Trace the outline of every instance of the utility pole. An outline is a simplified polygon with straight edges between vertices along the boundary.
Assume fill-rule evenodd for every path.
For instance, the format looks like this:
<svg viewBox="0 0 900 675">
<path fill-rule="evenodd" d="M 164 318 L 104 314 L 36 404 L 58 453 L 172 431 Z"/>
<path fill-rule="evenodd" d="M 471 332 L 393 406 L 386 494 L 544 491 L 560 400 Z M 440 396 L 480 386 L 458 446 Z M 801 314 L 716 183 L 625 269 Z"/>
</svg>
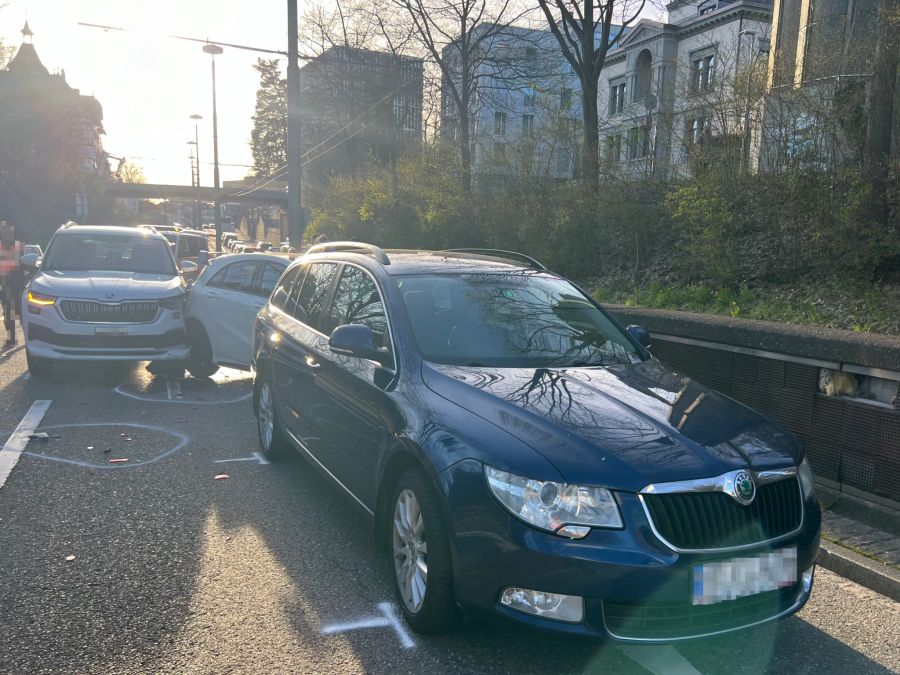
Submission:
<svg viewBox="0 0 900 675">
<path fill-rule="evenodd" d="M 298 47 L 298 21 L 297 0 L 287 0 L 288 10 L 288 55 L 287 78 L 287 104 L 288 132 L 287 136 L 288 186 L 288 216 L 289 238 L 291 245 L 299 250 L 302 243 L 302 237 L 306 226 L 301 204 L 301 186 L 302 176 L 300 108 L 300 77 Z"/>
<path fill-rule="evenodd" d="M 193 114 L 189 117 L 195 121 L 195 130 L 194 149 L 196 153 L 196 191 L 194 207 L 194 217 L 195 227 L 199 228 L 203 226 L 200 204 L 200 167 L 201 169 L 199 150 L 199 141 L 198 124 L 202 117 L 200 114 Z"/>
<path fill-rule="evenodd" d="M 214 166 L 214 185 L 215 235 L 216 252 L 221 253 L 221 238 L 222 234 L 221 211 L 221 195 L 219 169 L 217 123 L 216 75 L 215 55 L 223 53 L 223 49 L 218 44 L 205 44 L 202 49 L 211 56 L 212 91 L 213 97 L 213 144 Z"/>
</svg>

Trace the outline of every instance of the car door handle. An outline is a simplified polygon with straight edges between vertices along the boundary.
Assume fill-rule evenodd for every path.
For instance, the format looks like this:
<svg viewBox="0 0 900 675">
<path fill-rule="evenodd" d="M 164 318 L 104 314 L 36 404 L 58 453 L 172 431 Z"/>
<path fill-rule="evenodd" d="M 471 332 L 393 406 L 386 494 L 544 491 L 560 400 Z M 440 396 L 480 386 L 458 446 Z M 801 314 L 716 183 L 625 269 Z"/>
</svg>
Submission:
<svg viewBox="0 0 900 675">
<path fill-rule="evenodd" d="M 214 298 L 218 297 L 217 293 L 211 291 L 207 291 L 206 294 L 207 297 Z"/>
<path fill-rule="evenodd" d="M 308 367 L 313 368 L 319 368 L 321 364 L 312 356 L 309 355 L 305 357 L 305 362 Z"/>
</svg>

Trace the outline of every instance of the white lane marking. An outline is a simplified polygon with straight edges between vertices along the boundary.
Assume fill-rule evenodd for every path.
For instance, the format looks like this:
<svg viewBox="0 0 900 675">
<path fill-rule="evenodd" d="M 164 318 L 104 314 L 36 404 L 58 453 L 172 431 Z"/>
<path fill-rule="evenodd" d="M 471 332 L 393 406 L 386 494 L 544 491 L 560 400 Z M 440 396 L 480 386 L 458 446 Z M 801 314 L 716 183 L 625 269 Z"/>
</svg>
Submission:
<svg viewBox="0 0 900 675">
<path fill-rule="evenodd" d="M 237 398 L 223 400 L 213 401 L 186 399 L 182 397 L 171 399 L 154 398 L 140 395 L 123 390 L 124 383 L 115 387 L 113 391 L 118 394 L 138 401 L 156 403 L 167 403 L 197 405 L 221 405 L 241 402 L 252 398 L 252 391 Z"/>
<path fill-rule="evenodd" d="M 322 628 L 320 632 L 324 635 L 329 635 L 362 629 L 391 627 L 395 631 L 403 649 L 409 649 L 415 647 L 415 642 L 397 615 L 393 606 L 389 603 L 383 602 L 376 606 L 382 616 L 374 616 L 364 617 L 355 621 L 328 625 Z"/>
<path fill-rule="evenodd" d="M 237 462 L 244 461 L 256 461 L 262 465 L 267 465 L 271 463 L 263 457 L 259 452 L 253 452 L 251 456 L 247 457 L 216 460 L 215 459 L 215 463 Z"/>
<path fill-rule="evenodd" d="M 29 437 L 37 428 L 52 403 L 52 400 L 36 400 L 29 409 L 0 451 L 0 489 L 4 485 L 28 443 Z"/>
<path fill-rule="evenodd" d="M 171 381 L 169 379 L 167 375 L 165 378 L 168 399 L 171 400 L 173 399 L 173 394 Z"/>
<path fill-rule="evenodd" d="M 650 646 L 628 645 L 618 647 L 625 655 L 655 675 L 701 675 L 699 671 L 672 646 Z"/>
<path fill-rule="evenodd" d="M 185 447 L 190 439 L 186 435 L 173 430 L 146 424 L 123 422 L 99 422 L 95 423 L 75 423 L 42 427 L 49 430 L 71 428 L 100 427 L 129 427 L 148 430 L 167 434 L 178 439 L 178 443 L 170 449 L 160 455 L 148 460 L 139 460 L 132 464 L 125 463 L 115 464 L 99 464 L 30 452 L 24 452 L 23 454 L 41 459 L 79 466 L 87 468 L 116 470 L 137 468 L 160 461 Z"/>
</svg>

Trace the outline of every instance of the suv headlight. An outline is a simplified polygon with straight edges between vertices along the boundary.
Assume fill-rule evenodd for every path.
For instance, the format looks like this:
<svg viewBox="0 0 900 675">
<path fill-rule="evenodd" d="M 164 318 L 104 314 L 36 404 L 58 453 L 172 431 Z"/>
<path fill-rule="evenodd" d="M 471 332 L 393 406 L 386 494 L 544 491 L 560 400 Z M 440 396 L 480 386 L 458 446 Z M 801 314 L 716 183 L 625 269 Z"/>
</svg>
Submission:
<svg viewBox="0 0 900 675">
<path fill-rule="evenodd" d="M 622 528 L 623 524 L 615 498 L 607 488 L 575 485 L 526 478 L 485 465 L 485 475 L 492 493 L 509 512 L 532 526 L 571 538 L 584 538 L 592 528 Z"/>
<path fill-rule="evenodd" d="M 29 291 L 27 297 L 28 303 L 39 306 L 47 306 L 54 305 L 57 299 L 55 296 L 50 295 L 30 290 Z"/>
<path fill-rule="evenodd" d="M 798 477 L 803 495 L 806 500 L 814 499 L 815 495 L 815 489 L 814 476 L 807 458 L 804 458 L 798 469 Z"/>
<path fill-rule="evenodd" d="M 160 299 L 159 304 L 162 308 L 174 310 L 182 310 L 184 306 L 184 294 Z"/>
</svg>

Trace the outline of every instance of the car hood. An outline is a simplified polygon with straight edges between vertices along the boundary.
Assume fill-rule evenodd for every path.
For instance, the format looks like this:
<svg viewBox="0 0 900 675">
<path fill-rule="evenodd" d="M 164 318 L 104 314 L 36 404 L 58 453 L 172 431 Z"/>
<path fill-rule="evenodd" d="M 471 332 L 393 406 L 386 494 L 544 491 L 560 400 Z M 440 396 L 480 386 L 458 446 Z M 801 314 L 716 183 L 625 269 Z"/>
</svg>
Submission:
<svg viewBox="0 0 900 675">
<path fill-rule="evenodd" d="M 183 291 L 183 282 L 181 277 L 156 274 L 121 272 L 92 271 L 76 272 L 49 271 L 40 273 L 32 282 L 31 288 L 36 291 L 63 298 L 84 299 L 93 299 L 108 302 L 112 301 L 154 299 L 175 295 Z"/>
<path fill-rule="evenodd" d="M 432 391 L 506 430 L 549 460 L 569 483 L 600 485 L 635 492 L 649 484 L 714 476 L 743 467 L 758 471 L 797 465 L 802 453 L 796 440 L 767 418 L 728 398 L 664 367 L 655 358 L 634 364 L 601 368 L 545 369 L 466 367 L 423 364 L 423 380 Z M 515 466 L 501 467 L 515 472 Z"/>
</svg>

